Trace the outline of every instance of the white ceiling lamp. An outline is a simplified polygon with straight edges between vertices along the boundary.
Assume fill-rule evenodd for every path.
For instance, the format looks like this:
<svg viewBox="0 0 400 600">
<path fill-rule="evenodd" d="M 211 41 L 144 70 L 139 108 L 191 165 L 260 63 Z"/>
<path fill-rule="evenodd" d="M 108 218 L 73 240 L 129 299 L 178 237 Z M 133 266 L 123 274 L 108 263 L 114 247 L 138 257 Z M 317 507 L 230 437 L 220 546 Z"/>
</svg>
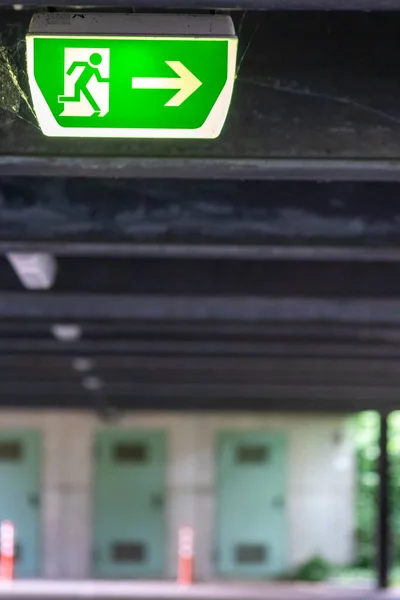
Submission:
<svg viewBox="0 0 400 600">
<path fill-rule="evenodd" d="M 34 290 L 39 290 L 48 289 L 52 287 L 55 281 L 57 273 L 57 259 L 50 254 L 42 253 L 26 253 L 13 252 L 5 254 L 7 258 L 21 282 L 27 289 Z"/>
<path fill-rule="evenodd" d="M 103 380 L 96 376 L 87 376 L 82 380 L 82 384 L 85 389 L 93 392 L 98 391 L 104 387 L 104 383 Z"/>
<path fill-rule="evenodd" d="M 51 330 L 55 338 L 60 341 L 68 343 L 74 342 L 80 339 L 82 334 L 82 330 L 80 326 L 75 324 L 56 324 L 52 326 Z"/>
<path fill-rule="evenodd" d="M 77 357 L 73 359 L 72 364 L 73 369 L 79 372 L 83 373 L 91 371 L 94 367 L 94 362 L 92 359 L 85 357 Z"/>
</svg>

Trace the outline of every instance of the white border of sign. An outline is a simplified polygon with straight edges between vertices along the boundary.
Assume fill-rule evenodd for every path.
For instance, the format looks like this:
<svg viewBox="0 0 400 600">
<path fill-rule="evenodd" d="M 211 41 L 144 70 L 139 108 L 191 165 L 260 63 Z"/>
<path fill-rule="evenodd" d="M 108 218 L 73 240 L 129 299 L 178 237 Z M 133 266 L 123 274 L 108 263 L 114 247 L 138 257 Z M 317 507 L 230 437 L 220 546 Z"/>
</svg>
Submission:
<svg viewBox="0 0 400 600">
<path fill-rule="evenodd" d="M 26 38 L 27 46 L 27 69 L 31 93 L 37 118 L 43 133 L 48 136 L 67 137 L 114 138 L 162 138 L 211 139 L 217 138 L 221 132 L 227 115 L 231 100 L 235 76 L 237 48 L 237 38 L 201 38 L 193 36 L 177 37 L 127 36 L 104 36 L 96 35 L 92 36 L 70 35 L 42 35 L 28 34 Z M 34 77 L 34 46 L 33 42 L 35 38 L 53 38 L 56 37 L 74 39 L 107 40 L 115 39 L 168 40 L 181 41 L 185 40 L 208 41 L 214 41 L 223 39 L 228 42 L 228 59 L 227 80 L 208 117 L 202 126 L 196 129 L 166 129 L 122 128 L 79 128 L 73 127 L 65 128 L 57 123 Z"/>
</svg>

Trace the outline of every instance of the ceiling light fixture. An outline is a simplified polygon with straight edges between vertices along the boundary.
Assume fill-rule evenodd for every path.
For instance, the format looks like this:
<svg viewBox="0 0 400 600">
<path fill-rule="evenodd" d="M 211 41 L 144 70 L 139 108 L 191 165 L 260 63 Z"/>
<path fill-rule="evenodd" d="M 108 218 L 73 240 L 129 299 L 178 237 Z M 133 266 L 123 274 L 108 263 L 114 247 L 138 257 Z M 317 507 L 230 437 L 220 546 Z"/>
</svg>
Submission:
<svg viewBox="0 0 400 600">
<path fill-rule="evenodd" d="M 69 343 L 74 342 L 79 340 L 82 334 L 82 330 L 80 326 L 75 324 L 56 324 L 52 326 L 51 330 L 55 338 L 60 341 Z"/>
<path fill-rule="evenodd" d="M 82 380 L 82 384 L 85 389 L 89 391 L 98 391 L 104 387 L 104 383 L 99 377 L 95 376 L 87 376 Z"/>
<path fill-rule="evenodd" d="M 52 287 L 55 281 L 57 273 L 57 260 L 52 255 L 44 253 L 17 253 L 12 252 L 5 255 L 21 282 L 27 289 L 36 290 L 48 289 Z"/>
<path fill-rule="evenodd" d="M 92 359 L 85 357 L 77 357 L 73 359 L 72 364 L 73 369 L 79 372 L 84 373 L 89 371 L 93 369 L 94 367 L 94 362 Z"/>
</svg>

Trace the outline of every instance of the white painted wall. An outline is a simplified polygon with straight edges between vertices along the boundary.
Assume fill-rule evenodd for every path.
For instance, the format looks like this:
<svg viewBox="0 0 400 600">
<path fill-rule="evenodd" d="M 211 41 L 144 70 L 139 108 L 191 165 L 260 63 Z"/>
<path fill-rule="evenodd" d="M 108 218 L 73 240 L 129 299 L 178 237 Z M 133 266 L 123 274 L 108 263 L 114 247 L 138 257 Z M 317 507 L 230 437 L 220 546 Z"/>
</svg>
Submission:
<svg viewBox="0 0 400 600">
<path fill-rule="evenodd" d="M 261 429 L 282 431 L 288 438 L 287 500 L 286 505 L 289 538 L 287 542 L 289 564 L 293 565 L 319 553 L 334 563 L 345 563 L 351 559 L 353 552 L 354 458 L 350 436 L 345 417 L 260 414 L 217 414 L 126 413 L 114 426 L 126 428 L 147 428 L 164 429 L 168 437 L 168 451 L 166 505 L 167 535 L 167 577 L 174 577 L 176 570 L 177 532 L 181 525 L 193 525 L 196 535 L 196 575 L 201 581 L 214 578 L 212 559 L 214 539 L 215 491 L 215 446 L 218 433 L 224 430 Z M 92 443 L 96 432 L 104 427 L 94 413 L 65 411 L 25 412 L 0 411 L 0 428 L 27 428 L 41 430 L 43 437 L 42 499 L 43 576 L 49 578 L 90 578 L 92 502 Z"/>
</svg>

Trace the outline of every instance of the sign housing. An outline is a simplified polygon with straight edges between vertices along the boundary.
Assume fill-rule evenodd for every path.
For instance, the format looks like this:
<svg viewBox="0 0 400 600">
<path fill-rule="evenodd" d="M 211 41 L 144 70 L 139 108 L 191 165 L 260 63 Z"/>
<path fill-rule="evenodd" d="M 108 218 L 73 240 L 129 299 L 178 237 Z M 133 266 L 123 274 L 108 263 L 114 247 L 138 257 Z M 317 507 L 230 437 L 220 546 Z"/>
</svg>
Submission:
<svg viewBox="0 0 400 600">
<path fill-rule="evenodd" d="M 165 15 L 77 13 L 42 13 L 33 16 L 27 39 L 28 76 L 34 106 L 41 130 L 48 136 L 146 138 L 216 138 L 220 133 L 229 110 L 235 75 L 237 43 L 231 18 L 223 15 Z"/>
</svg>

